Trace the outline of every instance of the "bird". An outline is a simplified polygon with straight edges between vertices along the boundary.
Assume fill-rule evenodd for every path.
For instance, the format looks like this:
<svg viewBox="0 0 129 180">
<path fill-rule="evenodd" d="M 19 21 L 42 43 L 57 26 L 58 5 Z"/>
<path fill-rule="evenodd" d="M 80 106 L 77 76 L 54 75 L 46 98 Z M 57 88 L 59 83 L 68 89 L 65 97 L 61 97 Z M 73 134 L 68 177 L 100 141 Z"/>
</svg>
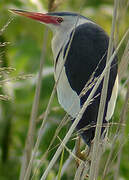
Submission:
<svg viewBox="0 0 129 180">
<path fill-rule="evenodd" d="M 32 12 L 21 10 L 10 9 L 13 13 L 30 18 L 48 26 L 52 30 L 53 34 L 52 45 L 52 51 L 54 59 L 54 76 L 56 83 L 58 80 L 57 89 L 57 94 L 59 103 L 64 110 L 72 117 L 72 122 L 74 121 L 88 97 L 99 77 L 103 71 L 106 65 L 107 53 L 108 53 L 109 37 L 105 31 L 100 26 L 90 19 L 77 13 L 71 12 L 50 12 L 46 13 Z M 90 147 L 93 140 L 95 136 L 95 127 L 97 120 L 100 102 L 101 92 L 102 92 L 103 80 L 102 80 L 95 93 L 93 99 L 85 110 L 79 122 L 76 127 L 77 131 L 87 145 Z M 117 56 L 115 56 L 111 64 L 109 75 L 109 79 L 105 106 L 103 118 L 103 125 L 101 131 L 101 136 L 104 132 L 105 126 L 112 117 L 114 112 L 116 101 L 118 93 L 118 63 Z"/>
</svg>

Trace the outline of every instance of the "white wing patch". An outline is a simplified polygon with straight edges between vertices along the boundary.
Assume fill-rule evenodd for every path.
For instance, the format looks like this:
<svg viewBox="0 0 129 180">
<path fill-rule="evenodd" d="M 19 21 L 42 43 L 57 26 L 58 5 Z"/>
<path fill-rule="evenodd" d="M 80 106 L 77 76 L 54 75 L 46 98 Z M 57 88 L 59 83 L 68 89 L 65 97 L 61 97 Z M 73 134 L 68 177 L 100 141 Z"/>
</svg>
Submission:
<svg viewBox="0 0 129 180">
<path fill-rule="evenodd" d="M 62 57 L 63 55 L 63 53 L 61 53 L 60 56 L 60 58 L 57 64 L 54 76 L 55 76 L 55 80 L 57 81 L 57 80 L 59 76 L 59 75 L 60 74 L 59 82 L 58 81 L 57 90 L 58 100 L 60 104 L 68 114 L 72 116 L 74 119 L 79 112 L 80 110 L 80 99 L 76 92 L 72 89 L 69 82 L 68 81 L 65 70 L 65 67 L 63 67 L 62 72 L 61 71 L 61 68 L 64 62 Z M 60 73 L 61 72 L 61 75 Z"/>
<path fill-rule="evenodd" d="M 116 101 L 118 93 L 118 75 L 117 75 L 114 85 L 112 92 L 112 94 L 109 102 L 108 105 L 106 117 L 106 119 L 108 122 L 111 118 L 114 112 L 115 108 Z"/>
<path fill-rule="evenodd" d="M 65 69 L 64 67 L 63 70 L 61 74 L 59 82 L 57 86 L 57 88 L 58 100 L 60 104 L 68 114 L 72 116 L 74 119 L 79 112 L 80 110 L 80 99 L 76 92 L 71 88 L 67 78 L 66 76 Z"/>
</svg>

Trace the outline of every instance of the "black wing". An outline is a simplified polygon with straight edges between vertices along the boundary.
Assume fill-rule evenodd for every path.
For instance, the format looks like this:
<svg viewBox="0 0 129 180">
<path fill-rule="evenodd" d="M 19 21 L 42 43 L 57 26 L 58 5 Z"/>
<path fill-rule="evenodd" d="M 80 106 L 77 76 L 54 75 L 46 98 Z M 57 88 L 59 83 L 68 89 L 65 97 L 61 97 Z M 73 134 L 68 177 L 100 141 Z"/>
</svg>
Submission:
<svg viewBox="0 0 129 180">
<path fill-rule="evenodd" d="M 90 78 L 93 72 L 95 71 L 94 77 L 98 77 L 101 73 L 105 67 L 108 47 L 109 38 L 107 34 L 100 27 L 95 24 L 91 23 L 86 23 L 81 25 L 76 28 L 75 32 L 71 45 L 66 61 L 65 66 L 65 68 L 68 80 L 72 89 L 77 92 L 78 96 Z M 78 125 L 78 129 L 84 128 L 85 126 L 89 124 L 96 123 L 97 119 L 98 111 L 100 100 L 100 96 L 97 96 L 91 105 L 89 105 L 84 114 Z M 117 58 L 114 58 L 114 59 L 111 65 L 109 82 L 108 89 L 107 99 L 106 103 L 104 119 L 103 122 L 106 122 L 105 118 L 107 109 L 108 102 L 110 99 L 114 83 L 116 78 L 117 72 Z M 93 138 L 95 129 L 91 127 L 91 129 L 82 134 L 87 144 L 90 144 L 90 142 Z M 80 101 L 80 105 L 83 105 L 89 95 L 90 91 L 91 93 L 91 88 L 81 99 Z M 101 93 L 102 87 L 102 83 L 101 83 L 96 92 L 95 96 Z M 68 44 L 67 43 L 64 53 L 65 53 L 68 46 Z"/>
</svg>

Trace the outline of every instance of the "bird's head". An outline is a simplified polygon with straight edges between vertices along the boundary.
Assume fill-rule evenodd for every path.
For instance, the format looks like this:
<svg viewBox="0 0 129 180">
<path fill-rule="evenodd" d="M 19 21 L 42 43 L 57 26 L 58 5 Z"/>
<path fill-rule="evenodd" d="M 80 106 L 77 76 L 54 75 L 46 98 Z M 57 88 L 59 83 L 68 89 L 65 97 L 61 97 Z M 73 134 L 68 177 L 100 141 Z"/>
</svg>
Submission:
<svg viewBox="0 0 129 180">
<path fill-rule="evenodd" d="M 40 22 L 41 23 L 42 23 L 48 26 L 51 30 L 55 32 L 64 30 L 66 31 L 70 29 L 74 29 L 73 28 L 77 23 L 77 21 L 84 20 L 82 21 L 86 20 L 86 18 L 80 15 L 75 13 L 63 12 L 53 12 L 44 14 L 42 13 L 33 12 L 29 12 L 21 10 L 10 9 L 10 11 L 11 11 L 16 14 L 30 18 Z"/>
<path fill-rule="evenodd" d="M 10 11 L 16 14 L 33 19 L 48 26 L 53 32 L 54 34 L 52 41 L 52 49 L 54 57 L 54 59 L 56 59 L 57 53 L 65 42 L 66 41 L 69 39 L 69 36 L 74 28 L 75 28 L 79 25 L 84 23 L 87 21 L 89 22 L 90 20 L 85 17 L 80 15 L 76 13 L 68 12 L 52 12 L 44 14 L 45 13 L 29 12 L 21 10 L 10 9 Z"/>
</svg>

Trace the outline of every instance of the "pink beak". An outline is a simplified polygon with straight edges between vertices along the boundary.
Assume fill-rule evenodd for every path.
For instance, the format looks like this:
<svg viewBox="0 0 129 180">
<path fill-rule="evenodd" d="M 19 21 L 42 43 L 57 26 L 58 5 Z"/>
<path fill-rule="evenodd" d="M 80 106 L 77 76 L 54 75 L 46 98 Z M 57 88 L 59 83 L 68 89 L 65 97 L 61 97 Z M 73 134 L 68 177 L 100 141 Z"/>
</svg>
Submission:
<svg viewBox="0 0 129 180">
<path fill-rule="evenodd" d="M 56 20 L 59 18 L 55 16 L 51 16 L 47 14 L 38 13 L 34 12 L 29 12 L 21 10 L 10 9 L 10 11 L 16 14 L 30 18 L 44 23 L 49 24 L 56 24 L 54 25 L 58 24 L 57 25 L 60 23 Z"/>
</svg>

